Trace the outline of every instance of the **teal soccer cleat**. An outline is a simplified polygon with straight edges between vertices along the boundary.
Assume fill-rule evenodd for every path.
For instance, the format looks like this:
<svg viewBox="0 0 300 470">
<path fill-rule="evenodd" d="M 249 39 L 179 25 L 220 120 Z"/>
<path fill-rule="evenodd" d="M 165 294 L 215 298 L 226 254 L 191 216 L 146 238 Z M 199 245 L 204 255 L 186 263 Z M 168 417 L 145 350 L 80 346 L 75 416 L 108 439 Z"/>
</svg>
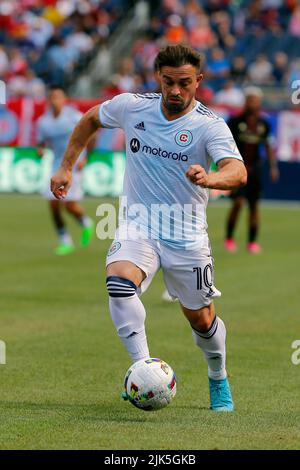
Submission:
<svg viewBox="0 0 300 470">
<path fill-rule="evenodd" d="M 233 402 L 229 383 L 227 378 L 220 380 L 214 380 L 209 377 L 210 400 L 211 404 L 210 409 L 214 411 L 232 412 L 234 410 L 234 406 Z"/>
<path fill-rule="evenodd" d="M 121 398 L 125 401 L 129 400 L 128 399 L 128 395 L 126 391 L 124 390 L 121 394 Z"/>
</svg>

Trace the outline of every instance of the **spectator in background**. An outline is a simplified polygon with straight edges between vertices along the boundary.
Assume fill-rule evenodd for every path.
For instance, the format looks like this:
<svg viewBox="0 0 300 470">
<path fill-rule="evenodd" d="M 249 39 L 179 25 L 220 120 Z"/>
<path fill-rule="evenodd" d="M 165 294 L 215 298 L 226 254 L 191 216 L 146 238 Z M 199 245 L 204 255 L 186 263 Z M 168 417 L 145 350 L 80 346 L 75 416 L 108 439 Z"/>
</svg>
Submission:
<svg viewBox="0 0 300 470">
<path fill-rule="evenodd" d="M 185 28 L 182 23 L 182 20 L 180 16 L 176 14 L 173 14 L 168 17 L 167 22 L 167 26 L 164 38 L 166 42 L 166 43 L 173 44 L 177 44 L 184 43 L 187 39 L 187 34 Z"/>
<path fill-rule="evenodd" d="M 216 93 L 214 97 L 214 104 L 226 106 L 236 108 L 241 108 L 244 104 L 245 100 L 243 92 L 239 88 L 235 86 L 234 80 L 227 80 L 224 84 L 221 90 Z"/>
<path fill-rule="evenodd" d="M 46 90 L 44 82 L 39 78 L 35 74 L 32 70 L 28 69 L 23 75 L 17 75 L 13 76 L 9 79 L 7 83 L 8 95 L 10 96 L 27 97 L 38 98 L 40 99 L 46 97 Z"/>
<path fill-rule="evenodd" d="M 9 57 L 10 67 L 9 74 L 10 76 L 23 75 L 25 72 L 27 68 L 27 64 L 25 59 L 21 52 L 17 47 L 13 47 L 10 51 L 9 53 Z"/>
<path fill-rule="evenodd" d="M 263 32 L 261 15 L 262 5 L 261 0 L 255 0 L 250 2 L 249 1 L 248 7 L 246 11 L 245 22 L 245 32 L 251 32 L 255 34 L 259 35 Z"/>
<path fill-rule="evenodd" d="M 30 24 L 29 30 L 27 36 L 32 43 L 35 49 L 40 50 L 44 48 L 51 37 L 54 33 L 54 28 L 52 23 L 45 18 L 34 15 L 31 20 L 29 24 Z"/>
<path fill-rule="evenodd" d="M 284 52 L 280 51 L 274 55 L 273 63 L 274 62 L 272 73 L 274 80 L 275 84 L 277 85 L 281 85 L 285 83 L 286 82 L 288 66 L 288 56 Z"/>
<path fill-rule="evenodd" d="M 287 82 L 290 87 L 294 81 L 296 81 L 300 80 L 300 58 L 297 58 L 291 62 L 288 72 L 287 77 Z"/>
<path fill-rule="evenodd" d="M 65 44 L 68 49 L 73 49 L 77 50 L 80 54 L 85 53 L 90 53 L 94 46 L 94 42 L 91 36 L 87 34 L 81 29 L 80 25 L 77 25 L 76 30 L 67 36 Z"/>
<path fill-rule="evenodd" d="M 124 92 L 130 92 L 135 91 L 135 82 L 134 63 L 132 59 L 128 57 L 122 60 L 120 65 L 119 76 L 119 85 L 120 89 Z"/>
<path fill-rule="evenodd" d="M 290 19 L 289 25 L 288 28 L 291 35 L 295 36 L 300 37 L 300 5 L 297 5 L 294 10 Z"/>
<path fill-rule="evenodd" d="M 221 47 L 225 50 L 229 51 L 233 49 L 236 43 L 236 39 L 235 38 L 231 33 L 230 28 L 230 24 L 225 22 L 220 24 L 219 24 L 217 28 L 217 33 L 219 45 Z"/>
<path fill-rule="evenodd" d="M 10 78 L 7 82 L 7 93 L 9 97 L 21 97 L 26 96 L 27 92 L 27 86 L 26 79 L 24 76 L 20 75 L 15 75 Z"/>
<path fill-rule="evenodd" d="M 260 54 L 256 57 L 255 61 L 251 63 L 248 69 L 248 75 L 250 82 L 256 85 L 260 85 L 269 84 L 272 82 L 272 73 L 273 69 L 272 64 L 268 61 L 266 56 L 264 54 Z"/>
<path fill-rule="evenodd" d="M 247 67 L 245 59 L 242 55 L 238 55 L 233 58 L 231 65 L 230 75 L 232 79 L 233 79 L 235 83 L 240 85 L 245 81 L 247 74 Z"/>
<path fill-rule="evenodd" d="M 229 14 L 225 11 L 220 11 L 213 14 L 212 19 L 212 23 L 217 35 L 219 48 L 220 47 L 225 50 L 229 50 L 233 49 L 236 43 L 236 40 L 234 36 L 231 32 L 231 20 Z"/>
<path fill-rule="evenodd" d="M 142 72 L 144 69 L 153 71 L 154 67 L 154 60 L 158 51 L 158 45 L 153 36 L 151 31 L 147 31 L 143 36 L 134 43 L 132 50 L 133 58 L 135 66 L 137 72 Z"/>
<path fill-rule="evenodd" d="M 46 95 L 46 89 L 45 84 L 42 79 L 36 76 L 32 70 L 28 69 L 26 72 L 25 76 L 26 82 L 26 95 L 29 97 L 41 99 L 45 97 Z"/>
<path fill-rule="evenodd" d="M 28 66 L 30 69 L 34 71 L 34 73 L 44 81 L 46 85 L 48 84 L 51 78 L 50 75 L 50 65 L 48 59 L 47 54 L 40 54 L 40 52 L 36 50 L 31 50 L 28 54 Z"/>
<path fill-rule="evenodd" d="M 148 37 L 152 38 L 155 41 L 159 39 L 163 36 L 164 32 L 164 29 L 161 21 L 158 16 L 152 16 L 154 17 L 150 18 L 149 30 L 147 31 L 148 33 Z"/>
<path fill-rule="evenodd" d="M 220 48 L 216 47 L 211 50 L 211 57 L 208 61 L 206 71 L 207 76 L 208 80 L 208 84 L 215 90 L 217 90 L 221 88 L 229 76 L 230 72 L 230 66 L 229 62 L 225 57 L 224 51 Z"/>
<path fill-rule="evenodd" d="M 75 64 L 79 54 L 77 50 L 71 45 L 68 46 L 65 39 L 61 38 L 58 38 L 53 45 L 49 48 L 48 53 L 48 59 L 51 67 L 50 69 L 52 77 L 51 81 L 63 85 L 66 81 L 67 76 L 73 72 Z"/>
<path fill-rule="evenodd" d="M 210 48 L 216 44 L 216 38 L 210 26 L 209 19 L 207 15 L 200 12 L 195 15 L 194 20 L 194 25 L 192 26 L 188 35 L 189 44 L 194 48 L 198 50 L 206 50 Z"/>
<path fill-rule="evenodd" d="M 193 27 L 195 27 L 199 21 L 199 15 L 206 15 L 202 7 L 197 0 L 187 0 L 185 7 L 184 18 L 184 22 L 188 31 L 191 31 Z"/>
</svg>

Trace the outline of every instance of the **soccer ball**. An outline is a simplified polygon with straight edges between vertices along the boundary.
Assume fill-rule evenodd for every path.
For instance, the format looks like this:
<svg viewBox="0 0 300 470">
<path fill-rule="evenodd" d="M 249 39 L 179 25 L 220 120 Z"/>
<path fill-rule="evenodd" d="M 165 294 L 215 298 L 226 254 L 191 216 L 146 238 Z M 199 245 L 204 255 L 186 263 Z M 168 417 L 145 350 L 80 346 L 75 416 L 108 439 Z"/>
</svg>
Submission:
<svg viewBox="0 0 300 470">
<path fill-rule="evenodd" d="M 176 377 L 172 368 L 165 362 L 158 358 L 150 358 L 146 360 L 144 359 L 133 364 L 128 370 L 125 376 L 124 385 L 129 401 L 135 406 L 146 411 L 158 410 L 168 405 L 174 397 L 176 393 Z"/>
</svg>

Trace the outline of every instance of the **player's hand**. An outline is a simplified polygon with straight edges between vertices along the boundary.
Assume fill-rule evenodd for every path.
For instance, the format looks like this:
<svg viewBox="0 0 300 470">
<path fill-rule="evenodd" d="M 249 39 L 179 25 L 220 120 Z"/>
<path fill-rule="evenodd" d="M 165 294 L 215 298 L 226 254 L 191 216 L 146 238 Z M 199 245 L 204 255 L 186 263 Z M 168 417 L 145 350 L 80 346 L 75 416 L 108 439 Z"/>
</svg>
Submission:
<svg viewBox="0 0 300 470">
<path fill-rule="evenodd" d="M 271 167 L 270 170 L 270 177 L 272 182 L 275 183 L 279 180 L 279 171 L 277 167 Z"/>
<path fill-rule="evenodd" d="M 190 165 L 186 173 L 187 178 L 195 185 L 199 185 L 203 187 L 208 187 L 208 182 L 209 176 L 201 165 Z"/>
<path fill-rule="evenodd" d="M 38 147 L 37 148 L 37 155 L 41 158 L 42 158 L 44 154 L 44 149 L 45 151 L 44 147 L 40 146 Z"/>
<path fill-rule="evenodd" d="M 60 168 L 53 176 L 51 179 L 51 190 L 54 195 L 57 199 L 61 199 L 65 198 L 71 185 L 72 181 L 72 172 L 73 171 L 62 168 Z"/>
</svg>

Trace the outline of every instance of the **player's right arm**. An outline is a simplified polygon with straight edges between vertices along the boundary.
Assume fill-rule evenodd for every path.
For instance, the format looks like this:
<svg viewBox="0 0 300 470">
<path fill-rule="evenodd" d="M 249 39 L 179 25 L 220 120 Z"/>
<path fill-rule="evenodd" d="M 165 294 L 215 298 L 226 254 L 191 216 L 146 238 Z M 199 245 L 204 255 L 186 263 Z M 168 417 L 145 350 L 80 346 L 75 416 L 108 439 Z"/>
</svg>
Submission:
<svg viewBox="0 0 300 470">
<path fill-rule="evenodd" d="M 102 126 L 99 117 L 99 104 L 85 113 L 75 127 L 72 133 L 59 170 L 54 175 L 51 180 L 51 190 L 57 199 L 61 199 L 65 197 L 71 185 L 72 179 L 72 170 L 79 156 L 95 132 Z"/>
</svg>

